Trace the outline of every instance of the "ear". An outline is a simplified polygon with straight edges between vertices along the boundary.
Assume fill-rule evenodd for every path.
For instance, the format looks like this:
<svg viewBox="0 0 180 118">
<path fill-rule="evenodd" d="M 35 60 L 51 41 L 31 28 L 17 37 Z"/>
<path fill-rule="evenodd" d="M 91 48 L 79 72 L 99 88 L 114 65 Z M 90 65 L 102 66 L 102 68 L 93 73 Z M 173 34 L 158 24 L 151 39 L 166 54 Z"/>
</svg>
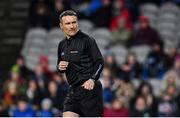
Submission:
<svg viewBox="0 0 180 118">
<path fill-rule="evenodd" d="M 59 25 L 61 29 L 63 28 L 62 23 L 60 21 Z"/>
</svg>

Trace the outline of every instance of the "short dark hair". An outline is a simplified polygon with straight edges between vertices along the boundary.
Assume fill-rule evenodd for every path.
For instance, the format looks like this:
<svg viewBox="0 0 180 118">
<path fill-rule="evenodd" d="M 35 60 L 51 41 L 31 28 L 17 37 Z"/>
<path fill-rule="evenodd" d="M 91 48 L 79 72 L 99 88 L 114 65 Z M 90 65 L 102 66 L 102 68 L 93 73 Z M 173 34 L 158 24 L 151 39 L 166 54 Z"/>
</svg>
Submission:
<svg viewBox="0 0 180 118">
<path fill-rule="evenodd" d="M 77 18 L 77 13 L 75 11 L 71 10 L 65 10 L 67 11 L 63 11 L 59 16 L 60 23 L 62 21 L 62 17 L 67 16 L 76 16 Z"/>
</svg>

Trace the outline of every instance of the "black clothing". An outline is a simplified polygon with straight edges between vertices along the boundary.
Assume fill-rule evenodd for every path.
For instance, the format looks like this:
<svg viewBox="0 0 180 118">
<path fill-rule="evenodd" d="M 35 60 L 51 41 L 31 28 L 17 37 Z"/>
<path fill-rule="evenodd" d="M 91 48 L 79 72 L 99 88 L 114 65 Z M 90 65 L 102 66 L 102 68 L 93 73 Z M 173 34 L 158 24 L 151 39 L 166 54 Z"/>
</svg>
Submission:
<svg viewBox="0 0 180 118">
<path fill-rule="evenodd" d="M 91 17 L 90 17 L 92 22 L 98 27 L 104 27 L 109 28 L 110 27 L 110 23 L 112 19 L 112 4 L 106 6 L 105 5 L 100 8 L 95 12 L 92 13 Z"/>
<path fill-rule="evenodd" d="M 0 110 L 0 117 L 9 117 L 8 110 Z"/>
<path fill-rule="evenodd" d="M 80 85 L 86 81 L 91 78 L 91 79 L 98 80 L 99 76 L 102 71 L 104 64 L 103 58 L 97 45 L 94 39 L 86 34 L 80 31 L 78 31 L 77 34 L 69 39 L 65 39 L 60 42 L 58 48 L 58 55 L 57 68 L 60 61 L 68 61 L 69 63 L 68 67 L 67 67 L 66 71 L 62 71 L 58 69 L 58 71 L 62 73 L 65 72 L 67 77 L 68 83 L 73 86 L 75 86 Z"/>
<path fill-rule="evenodd" d="M 70 111 L 74 112 L 80 115 L 80 117 L 102 117 L 103 109 L 103 105 L 102 90 L 102 86 L 100 82 L 96 80 L 95 85 L 93 90 L 89 90 L 85 89 L 84 88 L 80 86 L 76 87 L 72 87 L 70 88 L 67 96 L 64 103 L 64 107 L 63 112 Z"/>
<path fill-rule="evenodd" d="M 58 69 L 59 72 L 65 72 L 69 85 L 70 83 L 70 88 L 68 93 L 65 99 L 63 108 L 63 112 L 67 111 L 71 111 L 76 113 L 80 115 L 81 117 L 84 116 L 92 116 L 102 116 L 103 110 L 102 88 L 102 86 L 98 79 L 99 79 L 100 74 L 102 71 L 104 65 L 103 58 L 97 45 L 94 39 L 86 34 L 80 31 L 78 31 L 75 36 L 74 36 L 69 39 L 65 39 L 59 43 L 58 50 L 58 55 L 57 68 L 60 61 L 68 61 L 69 63 L 67 68 L 66 71 L 63 71 Z M 85 89 L 81 86 L 84 82 L 88 80 L 88 79 L 92 79 L 96 80 L 95 83 L 93 90 L 89 90 Z"/>
<path fill-rule="evenodd" d="M 152 117 L 150 113 L 146 110 L 142 111 L 139 111 L 135 109 L 134 108 L 131 112 L 130 110 L 130 117 Z"/>
</svg>

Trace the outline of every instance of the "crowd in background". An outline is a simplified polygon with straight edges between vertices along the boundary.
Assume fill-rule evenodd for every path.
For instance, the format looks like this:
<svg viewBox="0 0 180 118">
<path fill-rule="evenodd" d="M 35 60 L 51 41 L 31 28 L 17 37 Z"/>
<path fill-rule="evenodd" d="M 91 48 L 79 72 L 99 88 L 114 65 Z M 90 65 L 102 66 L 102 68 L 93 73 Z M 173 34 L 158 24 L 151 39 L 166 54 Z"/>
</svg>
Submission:
<svg viewBox="0 0 180 118">
<path fill-rule="evenodd" d="M 43 27 L 50 30 L 53 27 L 58 27 L 59 23 L 59 14 L 63 11 L 69 9 L 73 9 L 78 12 L 79 19 L 87 19 L 94 23 L 96 27 L 104 27 L 109 29 L 112 33 L 113 38 L 109 46 L 116 44 L 121 44 L 127 47 L 130 47 L 134 45 L 149 45 L 152 49 L 147 56 L 144 63 L 138 62 L 135 52 L 130 52 L 127 54 L 124 64 L 118 65 L 114 55 L 108 48 L 104 55 L 105 65 L 104 69 L 101 75 L 100 80 L 103 86 L 104 111 L 103 115 L 107 117 L 111 116 L 122 117 L 130 116 L 145 117 L 152 116 L 169 117 L 180 116 L 180 55 L 178 52 L 178 47 L 172 47 L 167 54 L 164 50 L 164 44 L 157 30 L 152 27 L 151 26 L 147 17 L 143 16 L 139 13 L 139 6 L 144 3 L 149 2 L 153 2 L 154 4 L 161 5 L 168 1 L 166 0 L 97 0 L 57 0 L 53 1 L 49 0 L 32 0 L 29 15 L 29 27 Z M 57 72 L 53 72 L 49 69 L 48 62 L 48 58 L 44 56 L 40 57 L 39 62 L 36 66 L 35 70 L 29 70 L 26 65 L 24 58 L 20 55 L 10 70 L 9 76 L 3 84 L 3 87 L 0 91 L 0 116 L 36 116 L 43 117 L 62 116 L 63 102 L 68 90 L 68 84 L 66 80 L 66 76 Z M 160 81 L 158 88 L 154 88 L 154 85 L 149 81 L 156 80 Z M 180 4 L 180 0 L 172 0 L 170 1 L 178 5 Z M 140 21 L 140 26 L 136 28 L 135 23 Z M 136 86 L 135 81 L 139 82 Z"/>
</svg>

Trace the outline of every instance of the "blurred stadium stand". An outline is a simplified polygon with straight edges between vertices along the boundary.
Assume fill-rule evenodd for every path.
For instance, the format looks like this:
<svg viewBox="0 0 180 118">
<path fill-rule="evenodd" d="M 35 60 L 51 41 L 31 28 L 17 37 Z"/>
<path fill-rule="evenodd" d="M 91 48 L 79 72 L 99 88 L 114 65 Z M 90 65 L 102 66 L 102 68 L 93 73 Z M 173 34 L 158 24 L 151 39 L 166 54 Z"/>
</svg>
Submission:
<svg viewBox="0 0 180 118">
<path fill-rule="evenodd" d="M 91 35 L 96 41 L 105 60 L 105 67 L 100 79 L 103 85 L 104 106 L 105 110 L 104 116 L 162 116 L 180 116 L 178 108 L 180 104 L 179 98 L 180 84 L 180 72 L 179 68 L 180 52 L 180 15 L 179 13 L 180 7 L 173 2 L 161 2 L 153 1 L 149 2 L 141 0 L 136 3 L 129 0 L 114 0 L 114 3 L 110 0 L 101 0 L 105 2 L 94 8 L 93 7 L 96 0 L 87 0 L 83 1 L 73 0 L 57 0 L 53 1 L 49 0 L 0 0 L 0 85 L 1 89 L 0 92 L 0 107 L 4 105 L 1 102 L 5 102 L 5 112 L 6 110 L 11 117 L 16 106 L 18 110 L 17 104 L 13 103 L 18 94 L 12 95 L 13 97 L 8 93 L 11 89 L 6 88 L 12 88 L 20 94 L 22 93 L 27 95 L 30 102 L 28 102 L 34 104 L 33 109 L 37 110 L 40 117 L 40 106 L 44 98 L 51 98 L 52 101 L 53 105 L 51 110 L 58 116 L 62 115 L 61 107 L 63 99 L 66 94 L 67 86 L 63 76 L 59 76 L 56 71 L 57 55 L 57 51 L 58 43 L 65 37 L 58 25 L 58 15 L 64 10 L 71 8 L 79 12 L 79 26 L 82 31 Z M 139 16 L 147 17 L 151 27 L 159 34 L 162 42 L 156 41 L 151 44 L 144 43 L 140 44 L 133 43 L 131 42 L 136 41 L 135 36 L 141 27 Z M 114 30 L 111 29 L 112 21 L 105 19 L 108 24 L 102 23 L 100 27 L 97 26 L 95 22 L 99 20 L 91 17 L 100 15 L 104 16 L 109 9 L 108 16 L 112 16 L 111 20 L 115 18 L 116 26 L 115 31 L 121 31 L 121 37 L 125 37 L 124 40 L 128 37 L 126 43 L 122 43 L 119 39 L 116 43 L 112 44 Z M 139 96 L 143 97 L 143 86 L 150 86 L 147 91 L 148 91 L 147 100 L 150 101 L 147 111 L 139 112 L 137 107 Z M 167 94 L 173 94 L 172 100 L 176 104 L 170 104 L 173 111 L 174 112 L 169 114 L 165 112 L 162 106 Z M 19 54 L 23 56 L 26 65 L 22 67 L 23 71 L 17 67 L 20 59 Z M 32 96 L 29 88 L 37 86 L 39 92 Z M 116 110 L 116 104 L 122 104 L 124 112 Z M 52 98 L 51 94 L 51 89 L 55 90 L 57 94 L 56 98 Z M 42 75 L 43 81 L 37 79 L 42 70 L 46 75 Z M 10 82 L 16 77 L 17 73 L 19 78 L 17 83 Z M 123 8 L 118 9 L 118 5 L 112 3 L 122 4 Z M 58 93 L 52 86 L 56 87 L 56 85 L 53 82 L 57 83 Z M 56 10 L 54 3 L 59 2 L 57 6 Z M 158 47 L 161 52 L 155 52 Z M 128 114 L 122 114 L 128 109 Z M 140 38 L 147 37 L 142 34 Z M 17 85 L 22 90 L 16 89 Z M 36 96 L 38 101 L 33 101 Z M 62 98 L 56 104 L 58 98 Z M 176 87 L 174 91 L 172 85 Z M 50 104 L 49 100 L 44 100 Z M 0 114 L 5 113 L 0 110 Z M 45 92 L 40 91 L 45 89 Z M 126 98 L 123 100 L 119 98 Z M 136 12 L 137 8 L 139 13 Z M 121 15 L 121 10 L 123 11 Z M 131 21 L 126 21 L 130 19 Z M 46 11 L 50 12 L 42 12 Z"/>
<path fill-rule="evenodd" d="M 27 24 L 29 8 L 30 4 L 30 0 L 25 0 L 27 1 L 21 0 L 16 0 L 18 1 L 10 0 L 1 0 L 0 3 L 0 38 L 1 36 L 0 50 L 1 60 L 0 65 L 0 69 L 2 77 L 3 78 L 7 78 L 9 69 L 13 63 L 15 63 L 16 58 L 20 51 L 23 44 L 22 42 L 24 41 L 24 36 L 28 25 Z"/>
</svg>

